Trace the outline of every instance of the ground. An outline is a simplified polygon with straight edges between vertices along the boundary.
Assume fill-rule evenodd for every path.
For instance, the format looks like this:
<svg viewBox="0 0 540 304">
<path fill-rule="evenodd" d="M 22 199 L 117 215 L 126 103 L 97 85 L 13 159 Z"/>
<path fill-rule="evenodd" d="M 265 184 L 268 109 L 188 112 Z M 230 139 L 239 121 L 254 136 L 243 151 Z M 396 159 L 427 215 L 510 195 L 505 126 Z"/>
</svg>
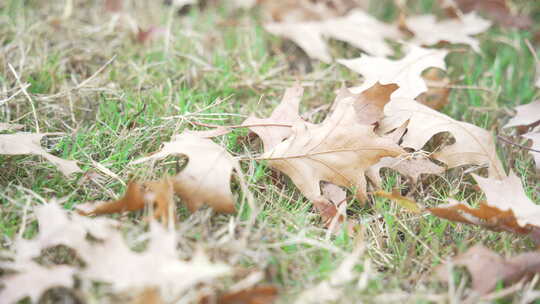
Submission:
<svg viewBox="0 0 540 304">
<path fill-rule="evenodd" d="M 295 45 L 264 32 L 257 10 L 245 11 L 233 9 L 230 5 L 208 5 L 203 11 L 195 7 L 180 14 L 173 8 L 153 1 L 130 1 L 129 14 L 142 29 L 160 25 L 171 34 L 143 43 L 138 42 L 122 17 L 115 22 L 98 1 L 74 1 L 73 11 L 67 15 L 64 1 L 7 0 L 0 8 L 0 121 L 22 124 L 27 132 L 62 132 L 41 142 L 53 153 L 62 158 L 78 160 L 84 173 L 67 178 L 51 164 L 36 156 L 0 156 L 0 213 L 1 247 L 7 250 L 19 233 L 29 239 L 39 229 L 31 212 L 32 206 L 56 199 L 68 210 L 80 203 L 117 198 L 124 192 L 126 180 L 156 177 L 175 168 L 173 158 L 164 166 L 128 165 L 130 161 L 158 150 L 161 144 L 185 129 L 206 129 L 193 123 L 223 125 L 240 124 L 250 113 L 265 118 L 278 103 L 285 89 L 299 79 L 305 88 L 301 113 L 320 107 L 312 118 L 318 122 L 325 116 L 338 88 L 358 84 L 360 76 L 335 63 L 327 64 L 308 59 Z M 257 203 L 262 209 L 253 226 L 248 226 L 249 210 L 245 205 L 237 215 L 220 215 L 207 208 L 192 214 L 180 207 L 177 215 L 182 235 L 180 246 L 187 259 L 196 248 L 203 248 L 212 259 L 225 260 L 238 267 L 265 269 L 263 282 L 277 285 L 280 291 L 279 303 L 288 302 L 304 290 L 327 278 L 353 247 L 355 238 L 344 231 L 334 236 L 325 230 L 311 204 L 295 188 L 287 178 L 270 170 L 264 163 L 247 160 L 241 163 Z M 427 215 L 411 215 L 387 199 L 375 198 L 365 206 L 352 201 L 347 214 L 362 228 L 365 251 L 357 266 L 359 272 L 368 274 L 368 284 L 362 289 L 351 282 L 339 303 L 395 301 L 425 302 L 464 297 L 471 280 L 465 272 L 457 273 L 454 287 L 431 281 L 430 270 L 450 257 L 480 243 L 507 256 L 534 249 L 533 243 L 527 238 L 454 223 Z M 536 99 L 540 91 L 534 87 L 535 58 L 527 44 L 535 41 L 532 32 L 496 26 L 480 36 L 481 53 L 457 50 L 447 57 L 448 73 L 453 82 L 450 102 L 442 111 L 454 118 L 475 124 L 523 144 L 514 131 L 501 128 L 511 116 L 513 107 Z M 474 180 L 460 168 L 448 171 L 442 177 L 425 177 L 414 191 L 424 205 L 433 206 L 452 198 L 476 203 L 484 198 L 471 185 Z M 527 150 L 499 141 L 498 153 L 506 168 L 518 173 L 532 201 L 540 202 L 540 188 L 532 160 Z M 232 133 L 215 139 L 235 156 L 246 156 L 261 149 L 261 144 L 244 129 L 235 129 Z M 222 248 L 218 240 L 233 217 L 237 234 L 247 233 L 248 240 L 241 249 Z M 134 240 L 146 224 L 143 212 L 112 216 L 125 223 L 127 239 Z M 378 1 L 370 6 L 370 12 L 384 20 L 392 20 L 396 13 L 391 1 Z M 385 188 L 412 189 L 412 185 L 395 172 L 385 171 Z M 410 1 L 409 10 L 413 13 L 437 12 L 435 1 Z M 339 57 L 351 58 L 361 52 L 341 43 L 332 42 L 332 52 Z M 513 8 L 536 17 L 540 14 L 539 3 L 515 1 Z M 500 303 L 519 301 L 522 291 L 495 300 Z M 24 83 L 29 83 L 28 96 L 21 94 L 9 99 Z"/>
</svg>

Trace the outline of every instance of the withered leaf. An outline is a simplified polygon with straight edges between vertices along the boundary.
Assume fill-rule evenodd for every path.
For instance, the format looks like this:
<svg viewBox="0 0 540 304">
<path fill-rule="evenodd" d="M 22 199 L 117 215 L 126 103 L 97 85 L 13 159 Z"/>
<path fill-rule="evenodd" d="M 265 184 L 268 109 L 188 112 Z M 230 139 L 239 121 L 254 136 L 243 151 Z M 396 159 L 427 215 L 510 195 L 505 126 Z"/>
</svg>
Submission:
<svg viewBox="0 0 540 304">
<path fill-rule="evenodd" d="M 499 281 L 510 283 L 516 282 L 526 276 L 535 274 L 540 272 L 540 251 L 526 252 L 510 258 L 506 259 L 485 247 L 481 245 L 476 245 L 465 252 L 453 258 L 452 263 L 456 265 L 465 266 L 472 276 L 472 288 L 481 295 L 486 294 L 494 289 Z M 438 279 L 442 281 L 448 281 L 449 275 L 447 265 L 441 265 L 436 268 L 435 273 Z"/>
<path fill-rule="evenodd" d="M 35 133 L 16 133 L 14 134 L 8 134 L 0 135 L 0 154 L 9 155 L 38 155 L 46 159 L 55 165 L 65 176 L 69 176 L 74 173 L 83 172 L 78 166 L 76 161 L 65 160 L 55 156 L 45 151 L 41 146 L 40 140 L 44 137 L 52 134 L 42 133 L 41 134 Z"/>
<path fill-rule="evenodd" d="M 18 273 L 11 275 L 4 276 L 2 279 L 5 284 L 5 288 L 0 291 L 0 296 L 2 303 L 16 303 L 27 295 L 33 303 L 37 303 L 42 293 L 53 287 L 64 287 L 71 288 L 74 284 L 74 279 L 75 269 L 66 265 L 59 265 L 48 267 L 42 266 L 33 261 L 26 261 L 15 264 L 12 270 L 16 270 Z M 11 268 L 9 264 L 0 265 L 4 268 Z"/>
<path fill-rule="evenodd" d="M 515 233 L 524 234 L 528 234 L 534 229 L 540 227 L 540 206 L 532 202 L 525 193 L 520 180 L 515 174 L 511 173 L 509 176 L 501 180 L 494 178 L 484 178 L 476 175 L 472 175 L 486 195 L 487 201 L 480 203 L 479 208 L 472 208 L 467 203 L 461 202 L 453 202 L 449 204 L 439 206 L 427 209 L 433 214 L 439 217 L 460 222 L 478 225 L 493 230 L 498 231 L 503 230 Z"/>
<path fill-rule="evenodd" d="M 291 40 L 299 46 L 311 57 L 326 62 L 331 62 L 331 56 L 324 38 L 330 38 L 346 42 L 373 55 L 384 56 L 392 54 L 391 48 L 386 44 L 385 39 L 399 39 L 401 36 L 396 26 L 384 24 L 361 10 L 354 10 L 345 16 L 321 21 L 268 23 L 264 26 L 266 30 L 275 35 L 282 36 Z"/>
<path fill-rule="evenodd" d="M 400 97 L 413 99 L 428 89 L 422 76 L 422 72 L 430 67 L 434 67 L 445 70 L 446 66 L 444 59 L 448 52 L 444 50 L 427 49 L 412 45 L 408 45 L 408 50 L 406 54 L 402 59 L 396 60 L 391 60 L 384 57 L 378 57 L 366 55 L 355 59 L 341 59 L 337 61 L 350 69 L 364 76 L 365 79 L 362 86 L 350 89 L 354 93 L 359 93 L 372 86 L 378 82 L 384 85 L 391 84 L 395 84 L 400 87 L 391 95 L 394 98 Z"/>
<path fill-rule="evenodd" d="M 505 128 L 521 126 L 529 126 L 540 122 L 540 100 L 536 100 L 528 104 L 518 106 L 514 108 L 516 111 L 516 115 L 511 119 L 508 122 L 504 127 Z"/>
<path fill-rule="evenodd" d="M 312 125 L 300 122 L 293 126 L 292 135 L 273 149 L 263 154 L 262 159 L 266 159 L 271 167 L 279 170 L 289 176 L 294 183 L 307 198 L 313 201 L 325 200 L 321 195 L 320 182 L 325 181 L 341 186 L 355 188 L 357 198 L 362 201 L 366 199 L 366 183 L 364 174 L 367 169 L 385 156 L 397 156 L 405 152 L 390 139 L 376 135 L 373 131 L 373 126 L 359 123 L 354 112 L 354 98 L 345 97 L 335 101 L 337 106 L 333 113 L 322 123 L 317 125 Z"/>
<path fill-rule="evenodd" d="M 125 195 L 119 200 L 94 204 L 92 203 L 80 204 L 75 207 L 80 214 L 87 215 L 96 215 L 116 213 L 128 211 L 134 211 L 144 209 L 144 206 L 151 205 L 155 208 L 153 217 L 161 219 L 165 223 L 168 221 L 170 208 L 174 207 L 173 192 L 173 186 L 170 178 L 166 177 L 160 180 L 141 183 L 133 181 L 129 182 L 127 188 Z"/>
<path fill-rule="evenodd" d="M 383 168 L 393 169 L 409 178 L 413 184 L 417 182 L 421 174 L 428 174 L 441 175 L 446 169 L 440 166 L 439 166 L 433 162 L 427 157 L 422 154 L 413 154 L 406 157 L 399 158 L 387 157 L 382 158 L 379 162 L 369 168 L 366 174 L 370 181 L 379 189 L 382 187 L 382 180 L 380 176 L 380 170 Z"/>
<path fill-rule="evenodd" d="M 295 86 L 286 90 L 280 104 L 275 108 L 270 117 L 263 119 L 252 116 L 248 117 L 241 125 L 267 125 L 265 126 L 252 126 L 248 128 L 258 135 L 263 142 L 264 147 L 264 151 L 269 151 L 285 139 L 291 135 L 291 127 L 285 125 L 291 125 L 302 120 L 298 113 L 299 111 L 299 106 L 303 93 L 303 88 L 297 83 Z"/>
<path fill-rule="evenodd" d="M 152 160 L 156 160 L 164 158 L 170 155 L 185 155 L 189 158 L 189 162 L 184 169 L 171 179 L 175 193 L 180 197 L 190 211 L 194 212 L 206 203 L 216 211 L 226 213 L 231 213 L 235 211 L 233 196 L 230 187 L 230 181 L 233 168 L 238 168 L 238 163 L 226 150 L 209 139 L 199 137 L 190 133 L 184 133 L 173 137 L 172 142 L 166 142 L 161 150 L 150 156 L 142 158 L 131 163 L 136 164 Z"/>
<path fill-rule="evenodd" d="M 444 114 L 430 108 L 413 100 L 403 99 L 392 99 L 385 107 L 385 116 L 380 124 L 381 132 L 389 131 L 400 126 L 408 120 L 407 132 L 403 137 L 402 147 L 420 150 L 435 134 L 443 132 L 450 132 L 456 143 L 439 148 L 431 157 L 444 163 L 450 168 L 471 164 L 488 166 L 489 176 L 493 178 L 503 179 L 506 174 L 496 152 L 494 140 L 488 131 L 468 123 L 455 120 Z"/>
<path fill-rule="evenodd" d="M 413 32 L 415 36 L 410 42 L 414 44 L 431 46 L 441 42 L 447 42 L 457 44 L 468 44 L 475 52 L 480 52 L 479 43 L 476 39 L 470 36 L 485 32 L 491 26 L 491 22 L 484 19 L 473 13 L 469 13 L 458 19 L 450 19 L 437 22 L 435 15 L 426 15 L 409 17 L 405 21 L 407 29 Z"/>
</svg>

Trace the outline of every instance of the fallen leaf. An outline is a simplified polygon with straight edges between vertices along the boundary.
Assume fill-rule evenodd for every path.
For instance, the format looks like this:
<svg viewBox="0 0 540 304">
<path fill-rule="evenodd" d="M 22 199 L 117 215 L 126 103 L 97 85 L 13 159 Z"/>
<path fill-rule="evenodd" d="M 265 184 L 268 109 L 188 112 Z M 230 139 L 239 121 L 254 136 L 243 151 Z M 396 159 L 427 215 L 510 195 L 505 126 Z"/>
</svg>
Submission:
<svg viewBox="0 0 540 304">
<path fill-rule="evenodd" d="M 345 16 L 321 21 L 299 22 L 291 22 L 271 23 L 265 24 L 265 29 L 275 35 L 284 37 L 293 41 L 307 53 L 311 57 L 328 63 L 332 60 L 326 43 L 324 37 L 346 42 L 365 51 L 370 54 L 380 56 L 386 56 L 392 54 L 392 49 L 386 44 L 385 39 L 399 39 L 401 36 L 396 26 L 384 24 L 373 17 L 359 10 L 354 10 Z"/>
<path fill-rule="evenodd" d="M 382 180 L 380 176 L 380 170 L 383 168 L 388 168 L 396 171 L 404 175 L 410 179 L 413 184 L 416 184 L 421 174 L 428 174 L 441 175 L 446 169 L 437 165 L 424 155 L 422 154 L 414 154 L 402 158 L 384 157 L 377 163 L 369 168 L 366 174 L 369 179 L 378 189 L 382 188 Z"/>
<path fill-rule="evenodd" d="M 346 212 L 347 206 L 346 192 L 340 187 L 331 183 L 323 182 L 321 187 L 323 199 L 325 200 L 313 201 L 314 208 L 319 212 L 325 227 L 330 228 L 333 232 L 337 232 L 343 223 L 346 223 L 347 216 Z"/>
<path fill-rule="evenodd" d="M 362 86 L 349 89 L 354 93 L 359 93 L 372 86 L 378 82 L 384 85 L 395 84 L 399 86 L 397 90 L 393 92 L 392 97 L 396 98 L 400 97 L 413 99 L 422 93 L 427 92 L 428 88 L 422 76 L 422 72 L 430 67 L 434 67 L 445 70 L 446 66 L 444 59 L 448 52 L 444 50 L 427 49 L 412 45 L 408 45 L 408 49 L 406 54 L 402 59 L 396 60 L 391 60 L 384 57 L 376 57 L 367 55 L 354 59 L 341 59 L 337 61 L 348 68 L 364 76 L 364 81 Z"/>
<path fill-rule="evenodd" d="M 267 160 L 269 165 L 289 176 L 294 183 L 305 196 L 312 201 L 321 201 L 325 200 L 321 194 L 320 181 L 327 181 L 339 186 L 355 188 L 357 199 L 362 201 L 366 200 L 366 182 L 364 174 L 368 168 L 379 161 L 382 157 L 391 156 L 397 156 L 405 152 L 390 139 L 376 135 L 373 131 L 373 126 L 359 123 L 354 112 L 354 98 L 346 97 L 335 101 L 337 106 L 333 113 L 321 124 L 313 125 L 302 122 L 296 123 L 292 129 L 292 135 L 287 139 L 262 155 L 261 159 Z"/>
<path fill-rule="evenodd" d="M 480 17 L 474 13 L 469 13 L 458 19 L 451 19 L 438 22 L 434 15 L 426 15 L 410 17 L 405 20 L 405 24 L 408 30 L 414 33 L 414 37 L 409 42 L 414 44 L 431 46 L 441 42 L 445 42 L 457 44 L 464 44 L 468 45 L 476 52 L 480 52 L 479 43 L 476 39 L 470 36 L 485 32 L 491 26 L 490 22 Z"/>
<path fill-rule="evenodd" d="M 207 297 L 203 298 L 200 303 L 203 304 L 217 303 L 220 304 L 270 304 L 274 303 L 278 295 L 278 291 L 276 287 L 271 285 L 260 285 L 262 286 L 257 286 L 247 289 L 229 293 L 222 294 L 213 302 Z"/>
<path fill-rule="evenodd" d="M 256 133 L 263 142 L 264 151 L 269 151 L 292 134 L 291 127 L 293 124 L 302 120 L 298 113 L 299 111 L 299 104 L 303 95 L 303 88 L 297 83 L 295 86 L 286 90 L 280 104 L 275 108 L 270 117 L 262 119 L 254 116 L 249 117 L 241 124 L 248 127 L 252 132 Z M 264 126 L 251 126 L 252 125 L 266 125 Z"/>
<path fill-rule="evenodd" d="M 217 212 L 227 213 L 231 213 L 235 212 L 234 200 L 230 187 L 230 181 L 233 168 L 238 168 L 238 162 L 222 147 L 216 144 L 211 140 L 187 133 L 174 136 L 171 142 L 164 143 L 163 148 L 159 151 L 150 156 L 142 158 L 132 162 L 132 164 L 137 164 L 151 160 L 158 160 L 166 157 L 170 155 L 186 155 L 189 159 L 188 163 L 184 169 L 171 179 L 175 193 L 181 198 L 183 202 L 191 212 L 195 212 L 206 203 Z"/>
<path fill-rule="evenodd" d="M 23 263 L 17 263 L 13 269 L 9 264 L 0 264 L 4 268 L 10 268 L 19 272 L 12 275 L 6 275 L 1 278 L 5 286 L 0 292 L 0 297 L 3 303 L 18 303 L 18 301 L 28 296 L 32 303 L 37 303 L 41 295 L 50 288 L 59 287 L 71 288 L 74 284 L 74 279 L 75 269 L 69 266 L 63 265 L 59 265 L 48 267 L 42 266 L 33 261 L 26 261 Z"/>
<path fill-rule="evenodd" d="M 472 278 L 472 289 L 481 295 L 489 293 L 497 286 L 498 282 L 502 281 L 506 284 L 510 284 L 518 281 L 527 276 L 531 276 L 540 272 L 540 251 L 527 252 L 507 259 L 503 258 L 494 252 L 481 245 L 476 245 L 465 252 L 457 256 L 452 259 L 452 264 L 466 267 Z M 439 280 L 447 282 L 450 277 L 448 265 L 440 265 L 435 270 L 435 275 Z"/>
<path fill-rule="evenodd" d="M 485 13 L 489 18 L 504 26 L 511 27 L 516 27 L 522 29 L 530 28 L 533 23 L 530 17 L 522 15 L 513 15 L 509 8 L 506 0 L 452 0 L 462 12 L 467 13 L 473 11 L 477 11 L 481 13 Z"/>
<path fill-rule="evenodd" d="M 424 209 L 417 203 L 413 200 L 408 198 L 401 195 L 399 190 L 397 189 L 393 189 L 392 193 L 390 193 L 383 191 L 377 191 L 373 193 L 374 195 L 386 198 L 392 200 L 402 207 L 412 212 L 417 214 L 421 213 Z"/>
<path fill-rule="evenodd" d="M 538 100 L 527 104 L 518 106 L 514 108 L 516 111 L 516 115 L 511 119 L 508 122 L 504 127 L 505 128 L 523 126 L 529 126 L 540 122 L 540 100 Z"/>
<path fill-rule="evenodd" d="M 425 81 L 428 87 L 427 91 L 423 93 L 416 98 L 417 101 L 435 110 L 440 110 L 446 106 L 449 102 L 450 90 L 451 92 L 450 85 L 451 83 L 449 78 L 444 76 L 444 73 L 440 70 L 436 68 L 430 68 L 421 76 Z"/>
<path fill-rule="evenodd" d="M 24 133 L 20 133 L 0 135 L 0 154 L 9 155 L 38 155 L 46 159 L 55 165 L 66 176 L 82 171 L 77 165 L 77 161 L 64 160 L 53 155 L 45 151 L 41 146 L 40 140 L 45 136 L 52 135 L 47 133 Z"/>
<path fill-rule="evenodd" d="M 151 205 L 155 207 L 154 217 L 161 219 L 162 222 L 167 223 L 169 218 L 169 210 L 174 207 L 173 192 L 173 186 L 170 178 L 167 177 L 157 181 L 149 181 L 144 183 L 132 182 L 128 183 L 127 189 L 125 195 L 119 200 L 94 204 L 92 203 L 80 204 L 76 206 L 77 211 L 83 215 L 98 215 L 140 210 L 147 206 Z"/>
<path fill-rule="evenodd" d="M 269 19 L 275 22 L 286 22 L 313 21 L 318 21 L 343 16 L 352 9 L 356 8 L 361 9 L 367 9 L 369 5 L 369 0 L 311 0 L 307 1 L 303 0 L 258 0 L 257 2 L 260 4 L 263 12 L 267 17 Z M 250 3 L 251 1 L 242 0 Z"/>
<path fill-rule="evenodd" d="M 540 205 L 537 205 L 530 200 L 525 193 L 520 180 L 515 174 L 511 173 L 509 176 L 501 180 L 493 178 L 483 178 L 474 174 L 472 175 L 486 195 L 487 200 L 480 203 L 478 208 L 473 208 L 467 203 L 454 201 L 448 204 L 426 209 L 431 213 L 439 217 L 454 221 L 471 224 L 478 225 L 491 230 L 498 231 L 503 230 L 520 234 L 529 234 L 532 230 L 540 228 Z"/>
<path fill-rule="evenodd" d="M 455 120 L 444 114 L 430 108 L 413 100 L 403 99 L 392 99 L 385 107 L 385 116 L 380 123 L 380 131 L 384 133 L 400 126 L 408 120 L 407 133 L 403 136 L 402 147 L 411 148 L 418 151 L 435 135 L 442 132 L 449 132 L 455 138 L 455 143 L 441 147 L 430 157 L 444 163 L 450 168 L 466 165 L 487 165 L 490 178 L 504 179 L 506 174 L 496 152 L 494 141 L 490 133 L 486 130 L 468 123 Z"/>
</svg>

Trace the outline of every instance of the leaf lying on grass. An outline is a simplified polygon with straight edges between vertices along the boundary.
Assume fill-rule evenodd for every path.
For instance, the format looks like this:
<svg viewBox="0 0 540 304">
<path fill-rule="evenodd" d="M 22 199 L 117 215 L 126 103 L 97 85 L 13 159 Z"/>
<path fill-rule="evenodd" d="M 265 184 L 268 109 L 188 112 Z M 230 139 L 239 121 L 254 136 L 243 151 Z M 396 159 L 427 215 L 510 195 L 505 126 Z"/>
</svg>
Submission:
<svg viewBox="0 0 540 304">
<path fill-rule="evenodd" d="M 450 132 L 456 143 L 442 147 L 430 156 L 444 163 L 450 168 L 471 164 L 488 166 L 489 177 L 502 179 L 506 176 L 505 172 L 496 152 L 494 140 L 488 131 L 471 124 L 455 120 L 446 115 L 432 109 L 413 100 L 403 99 L 392 99 L 385 107 L 385 117 L 381 122 L 381 132 L 387 132 L 400 126 L 408 120 L 407 132 L 403 137 L 402 147 L 411 148 L 420 151 L 428 141 L 435 135 L 442 132 Z"/>
<path fill-rule="evenodd" d="M 467 44 L 476 52 L 480 52 L 479 43 L 476 39 L 470 36 L 485 32 L 491 26 L 491 22 L 484 19 L 474 13 L 470 13 L 465 15 L 461 18 L 438 21 L 434 15 L 428 15 L 408 17 L 405 21 L 405 25 L 407 29 L 414 33 L 414 37 L 408 42 L 418 45 L 425 45 L 429 46 L 434 45 L 440 42 L 445 42 L 457 44 Z"/>
<path fill-rule="evenodd" d="M 68 213 L 56 204 L 48 204 L 34 208 L 40 229 L 38 234 L 34 239 L 28 240 L 19 239 L 12 248 L 17 254 L 14 262 L 2 263 L 2 268 L 20 271 L 16 274 L 2 280 L 6 287 L 0 293 L 0 298 L 5 300 L 7 295 L 15 301 L 26 295 L 31 295 L 35 299 L 54 284 L 71 287 L 72 283 L 71 276 L 75 275 L 81 282 L 81 288 L 87 291 L 93 281 L 110 283 L 114 293 L 127 292 L 134 293 L 151 288 L 157 288 L 162 298 L 168 302 L 176 299 L 189 289 L 209 280 L 229 274 L 231 270 L 228 265 L 217 263 L 211 263 L 201 252 L 187 262 L 178 259 L 176 232 L 166 230 L 160 225 L 153 223 L 148 234 L 149 242 L 143 252 L 133 252 L 126 244 L 121 232 L 110 225 L 115 221 L 100 219 L 90 219 L 72 213 L 68 218 Z M 72 248 L 84 263 L 82 267 L 68 266 L 59 266 L 49 269 L 33 264 L 33 260 L 41 255 L 41 251 L 60 244 Z M 45 275 L 54 276 L 39 280 Z M 19 285 L 22 281 L 29 284 Z M 92 239 L 86 236 L 91 235 Z"/>
<path fill-rule="evenodd" d="M 528 16 L 512 14 L 506 0 L 446 0 L 455 3 L 460 10 L 465 13 L 468 13 L 474 10 L 487 15 L 491 19 L 504 26 L 513 27 L 524 29 L 529 28 L 533 24 L 532 20 Z M 452 13 L 456 16 L 456 11 Z"/>
<path fill-rule="evenodd" d="M 265 126 L 252 126 L 248 128 L 260 137 L 263 142 L 265 152 L 270 150 L 292 134 L 290 126 L 278 126 L 281 125 L 292 125 L 302 120 L 298 113 L 299 111 L 299 106 L 304 90 L 298 83 L 295 86 L 286 90 L 280 104 L 275 108 L 270 117 L 266 118 L 258 118 L 252 115 L 245 120 L 242 124 L 247 126 L 252 125 L 267 125 Z"/>
<path fill-rule="evenodd" d="M 413 99 L 422 93 L 427 91 L 428 89 L 422 76 L 422 72 L 430 67 L 434 67 L 445 70 L 446 66 L 444 59 L 448 52 L 444 50 L 427 49 L 412 45 L 408 45 L 408 49 L 406 54 L 402 59 L 396 60 L 391 60 L 384 57 L 375 57 L 367 55 L 354 59 L 340 59 L 338 62 L 350 69 L 362 75 L 365 79 L 361 87 L 351 88 L 352 93 L 359 93 L 372 86 L 378 82 L 384 85 L 391 84 L 395 84 L 400 87 L 392 94 L 392 98 L 396 98 L 400 97 Z"/>
<path fill-rule="evenodd" d="M 468 250 L 464 253 L 457 256 L 452 259 L 452 264 L 466 267 L 472 276 L 472 289 L 481 295 L 489 293 L 496 287 L 498 282 L 502 281 L 506 284 L 510 284 L 518 281 L 527 276 L 532 276 L 537 273 L 540 273 L 540 251 L 527 252 L 507 259 L 503 258 L 494 252 L 481 245 L 476 245 Z M 447 265 L 440 265 L 435 270 L 435 275 L 439 280 L 447 282 L 452 277 L 449 273 L 449 269 Z"/>
<path fill-rule="evenodd" d="M 40 140 L 44 137 L 50 135 L 54 135 L 56 134 L 41 133 L 43 134 L 33 133 L 16 133 L 14 134 L 6 134 L 0 135 L 0 154 L 9 155 L 38 155 L 46 159 L 55 165 L 66 176 L 82 171 L 77 165 L 77 161 L 64 160 L 45 151 L 41 146 Z"/>
<path fill-rule="evenodd" d="M 128 183 L 127 189 L 125 195 L 119 200 L 101 203 L 90 203 L 80 204 L 76 206 L 77 211 L 83 215 L 97 215 L 141 210 L 146 206 L 151 205 L 155 207 L 154 217 L 161 219 L 165 224 L 169 218 L 169 210 L 174 207 L 173 192 L 173 186 L 170 178 L 166 177 L 158 181 L 151 181 L 143 183 L 139 183 L 134 181 Z"/>
<path fill-rule="evenodd" d="M 386 44 L 385 39 L 389 38 L 394 39 L 399 39 L 401 35 L 396 26 L 386 24 L 379 21 L 375 18 L 360 10 L 355 10 L 346 15 L 347 16 L 318 21 L 307 21 L 301 22 L 291 21 L 276 23 L 269 23 L 265 25 L 265 29 L 272 34 L 290 39 L 303 49 L 309 56 L 327 63 L 331 61 L 331 57 L 326 43 L 324 37 L 330 38 L 346 42 L 373 55 L 384 56 L 390 55 L 392 52 L 391 48 Z"/>
<path fill-rule="evenodd" d="M 170 155 L 185 155 L 189 158 L 188 163 L 184 169 L 171 179 L 175 193 L 181 198 L 183 202 L 191 212 L 195 212 L 205 203 L 209 205 L 217 212 L 229 213 L 233 213 L 235 209 L 233 197 L 230 187 L 230 181 L 233 168 L 238 169 L 238 162 L 222 147 L 208 139 L 199 137 L 190 133 L 184 133 L 173 137 L 172 142 L 166 142 L 161 150 L 150 156 L 142 158 L 131 163 L 137 164 L 151 160 L 158 160 L 166 157 Z"/>
<path fill-rule="evenodd" d="M 518 106 L 514 108 L 516 112 L 515 116 L 511 119 L 508 122 L 504 127 L 505 128 L 523 126 L 530 126 L 536 124 L 540 121 L 540 100 L 538 100 L 527 104 Z"/>
<path fill-rule="evenodd" d="M 267 160 L 269 165 L 289 176 L 294 183 L 307 198 L 313 201 L 321 201 L 326 200 L 321 196 L 320 181 L 326 181 L 344 187 L 351 187 L 356 189 L 356 197 L 363 202 L 366 198 L 366 182 L 364 174 L 368 168 L 379 161 L 382 157 L 391 156 L 397 156 L 405 152 L 390 139 L 376 135 L 373 131 L 374 126 L 358 123 L 354 110 L 355 98 L 339 96 L 335 103 L 337 106 L 333 113 L 321 124 L 313 125 L 301 122 L 294 125 L 292 129 L 292 135 L 273 149 L 263 154 L 261 160 Z"/>
<path fill-rule="evenodd" d="M 540 230 L 540 205 L 537 205 L 530 200 L 525 193 L 520 180 L 515 174 L 511 173 L 509 176 L 501 180 L 490 178 L 483 178 L 476 175 L 472 175 L 486 195 L 487 200 L 479 205 L 479 208 L 471 208 L 468 204 L 461 202 L 456 202 L 446 205 L 441 205 L 427 209 L 433 214 L 439 217 L 455 221 L 478 225 L 496 231 L 504 230 L 516 233 L 525 234 Z"/>
</svg>

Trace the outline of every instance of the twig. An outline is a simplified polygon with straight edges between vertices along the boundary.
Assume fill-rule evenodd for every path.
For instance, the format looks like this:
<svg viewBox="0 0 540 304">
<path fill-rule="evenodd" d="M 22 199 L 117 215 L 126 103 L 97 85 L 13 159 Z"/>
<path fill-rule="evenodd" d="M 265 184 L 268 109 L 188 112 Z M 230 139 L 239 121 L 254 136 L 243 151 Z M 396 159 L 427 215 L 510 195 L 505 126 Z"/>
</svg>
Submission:
<svg viewBox="0 0 540 304">
<path fill-rule="evenodd" d="M 518 144 L 507 139 L 499 135 L 497 135 L 497 139 L 498 138 L 507 143 L 529 151 L 540 153 L 540 150 L 533 149 L 523 145 L 519 144 Z"/>
<path fill-rule="evenodd" d="M 34 103 L 33 99 L 31 98 L 26 89 L 29 86 L 24 86 L 21 81 L 19 76 L 11 64 L 8 64 L 8 65 L 10 69 L 17 81 L 17 82 L 21 89 L 24 95 L 26 96 L 30 103 L 35 122 L 36 133 L 40 133 L 39 123 L 38 121 L 37 112 Z"/>
</svg>

